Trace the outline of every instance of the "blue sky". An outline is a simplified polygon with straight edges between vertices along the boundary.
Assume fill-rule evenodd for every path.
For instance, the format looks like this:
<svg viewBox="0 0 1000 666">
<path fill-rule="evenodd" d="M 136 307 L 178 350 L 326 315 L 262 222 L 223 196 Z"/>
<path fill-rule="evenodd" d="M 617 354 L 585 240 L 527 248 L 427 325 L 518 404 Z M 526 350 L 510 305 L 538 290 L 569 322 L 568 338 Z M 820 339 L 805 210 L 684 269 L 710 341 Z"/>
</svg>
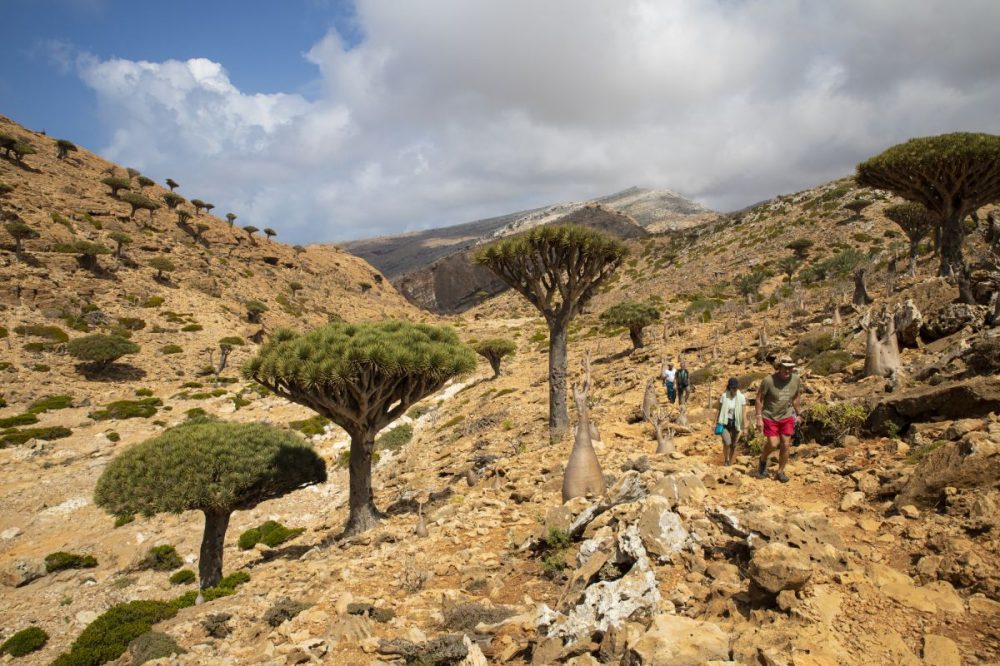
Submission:
<svg viewBox="0 0 1000 666">
<path fill-rule="evenodd" d="M 334 241 L 454 224 L 545 204 L 596 197 L 634 185 L 674 190 L 723 212 L 850 174 L 857 162 L 907 138 L 953 131 L 1000 132 L 999 3 L 994 0 L 674 0 L 355 0 L 244 1 L 4 0 L 5 37 L 0 42 L 0 112 L 29 127 L 62 137 L 160 181 L 170 176 L 181 183 L 181 194 L 214 202 L 219 210 L 236 212 L 244 224 L 275 227 L 288 242 Z"/>
</svg>

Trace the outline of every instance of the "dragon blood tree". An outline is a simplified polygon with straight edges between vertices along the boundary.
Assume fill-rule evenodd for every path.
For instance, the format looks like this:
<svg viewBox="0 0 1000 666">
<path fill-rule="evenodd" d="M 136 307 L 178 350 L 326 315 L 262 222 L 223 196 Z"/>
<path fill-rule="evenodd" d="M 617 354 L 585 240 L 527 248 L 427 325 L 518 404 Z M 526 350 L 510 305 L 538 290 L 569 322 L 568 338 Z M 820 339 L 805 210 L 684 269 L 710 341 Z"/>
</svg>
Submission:
<svg viewBox="0 0 1000 666">
<path fill-rule="evenodd" d="M 265 386 L 281 397 L 310 408 L 341 426 L 351 437 L 349 472 L 349 514 L 344 534 L 362 532 L 376 525 L 381 515 L 374 502 L 371 478 L 372 457 L 377 433 L 405 413 L 412 404 L 443 387 L 450 378 L 475 368 L 475 353 L 460 341 L 452 328 L 393 321 L 368 324 L 333 323 L 304 334 L 279 330 L 244 367 L 243 375 Z"/>
<path fill-rule="evenodd" d="M 480 248 L 475 254 L 475 261 L 489 268 L 539 310 L 546 320 L 549 330 L 549 427 L 551 440 L 560 439 L 568 427 L 566 372 L 568 325 L 620 265 L 627 254 L 627 248 L 619 241 L 603 233 L 577 225 L 545 225 Z"/>
<path fill-rule="evenodd" d="M 217 586 L 222 577 L 223 545 L 231 514 L 235 511 L 252 509 L 259 503 L 326 480 L 325 462 L 301 439 L 292 433 L 259 423 L 236 424 L 213 421 L 202 421 L 179 425 L 128 449 L 109 464 L 99 479 L 95 491 L 95 503 L 115 516 L 129 516 L 138 513 L 148 516 L 163 512 L 176 513 L 198 509 L 204 513 L 205 522 L 199 560 L 200 588 Z"/>
</svg>

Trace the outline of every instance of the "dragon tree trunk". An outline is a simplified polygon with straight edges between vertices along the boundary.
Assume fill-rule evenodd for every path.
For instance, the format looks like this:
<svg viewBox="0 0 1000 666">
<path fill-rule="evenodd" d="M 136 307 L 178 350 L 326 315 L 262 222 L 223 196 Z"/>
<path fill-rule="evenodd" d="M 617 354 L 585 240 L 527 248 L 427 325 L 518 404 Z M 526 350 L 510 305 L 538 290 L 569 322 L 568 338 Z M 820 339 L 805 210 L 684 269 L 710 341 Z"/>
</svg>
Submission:
<svg viewBox="0 0 1000 666">
<path fill-rule="evenodd" d="M 566 380 L 567 344 L 567 325 L 556 322 L 550 324 L 549 367 L 549 402 L 550 410 L 549 419 L 550 441 L 556 441 L 562 438 L 568 428 L 567 393 Z"/>
<path fill-rule="evenodd" d="M 222 577 L 223 567 L 223 550 L 224 540 L 230 519 L 231 513 L 205 510 L 205 524 L 199 559 L 199 576 L 200 588 L 204 589 L 218 585 Z"/>
<path fill-rule="evenodd" d="M 366 428 L 362 432 L 351 433 L 349 472 L 349 514 L 344 533 L 348 535 L 363 532 L 376 526 L 383 514 L 375 507 L 371 479 L 371 466 L 375 432 Z"/>
</svg>

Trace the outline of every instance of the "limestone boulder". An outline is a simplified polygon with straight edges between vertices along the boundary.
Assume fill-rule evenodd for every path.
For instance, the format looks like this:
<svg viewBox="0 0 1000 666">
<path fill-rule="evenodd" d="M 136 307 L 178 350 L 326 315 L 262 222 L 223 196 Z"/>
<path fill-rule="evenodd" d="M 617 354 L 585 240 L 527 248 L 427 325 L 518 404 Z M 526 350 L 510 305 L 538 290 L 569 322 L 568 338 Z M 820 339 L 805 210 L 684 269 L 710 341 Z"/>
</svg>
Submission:
<svg viewBox="0 0 1000 666">
<path fill-rule="evenodd" d="M 631 659 L 630 663 L 646 666 L 698 666 L 707 661 L 719 660 L 726 661 L 729 657 L 729 637 L 718 625 L 681 616 L 660 614 L 656 616 L 649 628 L 629 650 Z"/>
<path fill-rule="evenodd" d="M 46 575 L 47 571 L 44 561 L 39 558 L 19 558 L 8 564 L 0 573 L 0 584 L 10 587 L 20 587 Z"/>
<path fill-rule="evenodd" d="M 983 417 L 992 412 L 1000 412 L 1000 376 L 983 376 L 938 384 L 934 386 L 918 386 L 908 390 L 893 393 L 875 404 L 867 420 L 867 427 L 875 433 L 888 434 L 888 423 L 895 423 L 897 428 L 903 429 L 913 423 L 926 421 L 929 414 L 941 419 L 954 419 Z"/>
<path fill-rule="evenodd" d="M 696 474 L 688 472 L 681 472 L 663 476 L 651 490 L 651 494 L 665 498 L 670 502 L 671 508 L 686 505 L 696 505 L 703 502 L 708 493 L 707 489 L 702 481 Z"/>
<path fill-rule="evenodd" d="M 938 504 L 945 488 L 968 489 L 993 487 L 1000 476 L 1000 444 L 987 439 L 971 445 L 969 441 L 947 443 L 932 451 L 919 465 L 903 486 L 894 501 L 897 509 L 909 505 L 931 509 Z"/>
<path fill-rule="evenodd" d="M 940 339 L 957 332 L 966 327 L 976 331 L 983 327 L 988 311 L 985 306 L 960 303 L 952 303 L 945 306 L 928 318 L 921 330 L 924 338 L 931 341 Z"/>
<path fill-rule="evenodd" d="M 782 543 L 770 543 L 754 553 L 748 572 L 751 582 L 758 588 L 774 594 L 787 590 L 799 590 L 808 582 L 813 573 L 813 568 L 808 559 L 799 550 Z"/>
</svg>

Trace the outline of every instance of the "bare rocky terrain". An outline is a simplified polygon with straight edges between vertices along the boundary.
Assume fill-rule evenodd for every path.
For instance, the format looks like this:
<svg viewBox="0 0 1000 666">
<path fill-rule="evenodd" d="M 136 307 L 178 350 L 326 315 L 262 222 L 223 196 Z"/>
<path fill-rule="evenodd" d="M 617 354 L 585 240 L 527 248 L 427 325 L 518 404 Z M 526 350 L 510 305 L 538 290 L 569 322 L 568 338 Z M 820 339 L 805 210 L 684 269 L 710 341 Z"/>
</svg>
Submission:
<svg viewBox="0 0 1000 666">
<path fill-rule="evenodd" d="M 51 636 L 42 650 L 4 663 L 51 664 L 99 614 L 124 601 L 174 598 L 196 587 L 139 565 L 151 546 L 174 545 L 184 568 L 195 568 L 203 528 L 198 512 L 142 518 L 119 526 L 93 503 L 93 487 L 105 465 L 124 449 L 184 420 L 193 408 L 228 419 L 304 429 L 329 467 L 329 480 L 233 515 L 225 543 L 225 572 L 250 575 L 234 594 L 185 609 L 154 627 L 185 651 L 148 664 L 718 664 L 804 666 L 1000 664 L 1000 425 L 999 332 L 989 300 L 997 289 L 997 269 L 978 230 L 967 241 L 981 306 L 957 304 L 958 288 L 935 276 L 937 259 L 923 253 L 913 277 L 888 262 L 906 240 L 881 211 L 894 200 L 843 180 L 765 202 L 734 217 L 630 240 L 628 261 L 571 327 L 569 370 L 577 380 L 585 353 L 592 354 L 591 416 L 601 435 L 595 446 L 609 488 L 606 496 L 561 501 L 562 472 L 573 440 L 548 441 L 547 331 L 536 311 L 509 291 L 451 317 L 428 314 L 412 306 L 369 264 L 332 246 L 291 247 L 231 228 L 225 220 L 202 213 L 190 222 L 208 224 L 199 243 L 164 206 L 146 227 L 99 182 L 110 165 L 82 149 L 58 161 L 54 141 L 2 120 L 0 131 L 28 137 L 38 151 L 19 164 L 0 158 L 0 182 L 14 186 L 0 206 L 38 231 L 17 258 L 9 238 L 0 252 L 2 419 L 26 413 L 42 397 L 69 396 L 25 428 L 67 428 L 70 434 L 50 440 L 34 438 L 0 448 L 0 590 L 0 641 L 31 625 Z M 238 375 L 261 331 L 388 317 L 453 325 L 467 342 L 504 336 L 518 345 L 495 380 L 487 363 L 415 406 L 398 424 L 413 429 L 407 440 L 381 449 L 373 480 L 376 502 L 388 515 L 376 530 L 338 540 L 347 512 L 346 434 L 334 426 L 304 427 L 313 412 L 258 390 Z M 807 388 L 805 442 L 792 450 L 788 483 L 751 477 L 756 458 L 746 445 L 728 467 L 712 428 L 719 394 L 731 375 L 751 394 L 777 352 L 794 355 Z M 129 321 L 139 353 L 121 359 L 105 376 L 87 379 L 56 339 L 31 334 L 30 325 L 58 326 L 70 340 L 91 331 L 125 330 Z M 902 368 L 895 378 L 863 377 L 868 309 L 898 313 Z M 634 351 L 626 331 L 605 326 L 598 315 L 624 298 L 651 301 L 662 309 L 662 322 L 646 328 L 646 346 Z M 114 229 L 134 237 L 122 260 L 101 254 L 96 272 L 53 247 L 84 238 L 111 247 Z M 694 390 L 684 413 L 668 402 L 656 377 L 665 358 L 686 361 L 694 374 Z M 239 535 L 269 519 L 303 531 L 278 546 L 238 547 Z M 656 455 L 656 434 L 639 410 L 651 378 L 660 412 L 672 431 L 673 453 Z M 98 410 L 114 400 L 157 399 L 150 415 L 99 420 Z M 95 557 L 97 566 L 46 573 L 44 557 L 59 550 Z M 219 380 L 205 367 L 225 336 L 242 336 Z M 778 265 L 800 237 L 814 244 L 789 278 Z M 851 305 L 856 268 L 865 267 L 871 305 Z M 177 268 L 163 282 L 147 264 L 153 256 L 169 256 Z M 246 301 L 265 302 L 260 324 L 247 322 Z M 874 202 L 857 216 L 843 207 L 861 195 Z M 760 282 L 744 294 L 740 278 L 757 272 Z M 135 644 L 116 664 L 142 661 Z M 424 517 L 428 536 L 417 536 L 418 513 Z"/>
</svg>

